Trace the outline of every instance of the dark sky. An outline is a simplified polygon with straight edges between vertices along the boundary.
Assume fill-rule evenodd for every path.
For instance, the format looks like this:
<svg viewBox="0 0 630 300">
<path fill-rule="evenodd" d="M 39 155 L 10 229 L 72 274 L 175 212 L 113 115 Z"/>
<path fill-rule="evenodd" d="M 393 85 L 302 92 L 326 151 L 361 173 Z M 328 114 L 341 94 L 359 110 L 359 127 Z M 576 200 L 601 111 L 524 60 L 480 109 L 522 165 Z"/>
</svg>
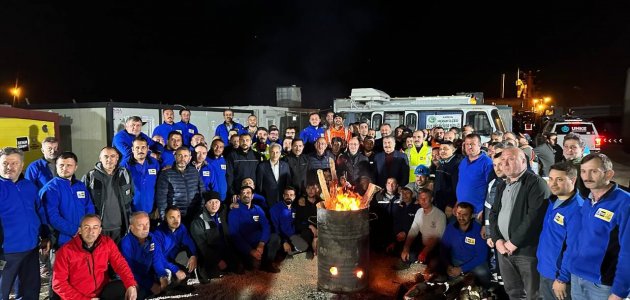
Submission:
<svg viewBox="0 0 630 300">
<path fill-rule="evenodd" d="M 57 1 L 9 1 L 0 3 L 0 86 L 4 92 L 12 85 L 17 75 L 31 103 L 114 100 L 192 104 L 211 106 L 240 104 L 275 105 L 275 87 L 295 84 L 302 87 L 304 106 L 322 108 L 330 106 L 333 98 L 349 96 L 352 87 L 374 87 L 396 96 L 448 95 L 464 91 L 482 91 L 488 97 L 498 97 L 501 73 L 507 73 L 507 95 L 513 94 L 516 68 L 534 71 L 540 92 L 554 97 L 561 104 L 622 104 L 627 69 L 630 65 L 630 29 L 626 6 L 611 4 L 572 2 L 571 6 L 550 1 L 536 4 L 522 1 L 520 7 L 470 0 L 466 5 L 450 1 L 413 1 L 413 5 L 395 1 L 321 1 L 281 0 L 171 1 L 166 4 L 155 1 L 92 1 L 73 2 Z M 1 92 L 0 102 L 10 100 L 8 93 Z"/>
</svg>

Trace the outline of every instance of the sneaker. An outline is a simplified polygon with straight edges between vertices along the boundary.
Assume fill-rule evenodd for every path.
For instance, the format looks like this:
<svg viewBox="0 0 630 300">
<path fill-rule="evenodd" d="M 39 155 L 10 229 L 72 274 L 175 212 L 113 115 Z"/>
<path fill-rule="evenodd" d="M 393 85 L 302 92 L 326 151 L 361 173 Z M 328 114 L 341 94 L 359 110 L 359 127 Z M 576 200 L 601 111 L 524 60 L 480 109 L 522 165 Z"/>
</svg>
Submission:
<svg viewBox="0 0 630 300">
<path fill-rule="evenodd" d="M 405 270 L 410 268 L 410 264 L 408 263 L 406 263 L 399 259 L 395 265 L 394 263 L 393 269 L 396 270 Z"/>
</svg>

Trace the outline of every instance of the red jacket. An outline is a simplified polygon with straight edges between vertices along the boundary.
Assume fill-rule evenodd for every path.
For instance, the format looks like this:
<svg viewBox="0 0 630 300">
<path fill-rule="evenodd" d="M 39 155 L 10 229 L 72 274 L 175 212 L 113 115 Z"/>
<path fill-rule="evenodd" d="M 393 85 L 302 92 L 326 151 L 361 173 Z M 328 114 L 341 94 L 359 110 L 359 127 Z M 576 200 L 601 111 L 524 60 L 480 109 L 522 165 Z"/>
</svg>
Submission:
<svg viewBox="0 0 630 300">
<path fill-rule="evenodd" d="M 77 235 L 57 251 L 54 264 L 52 285 L 55 292 L 63 299 L 89 299 L 98 297 L 104 287 L 109 281 L 109 277 L 107 273 L 109 263 L 121 279 L 126 289 L 137 284 L 133 275 L 126 261 L 111 238 L 105 236 L 101 236 L 96 240 L 94 249 L 91 253 L 84 248 L 80 235 Z"/>
</svg>

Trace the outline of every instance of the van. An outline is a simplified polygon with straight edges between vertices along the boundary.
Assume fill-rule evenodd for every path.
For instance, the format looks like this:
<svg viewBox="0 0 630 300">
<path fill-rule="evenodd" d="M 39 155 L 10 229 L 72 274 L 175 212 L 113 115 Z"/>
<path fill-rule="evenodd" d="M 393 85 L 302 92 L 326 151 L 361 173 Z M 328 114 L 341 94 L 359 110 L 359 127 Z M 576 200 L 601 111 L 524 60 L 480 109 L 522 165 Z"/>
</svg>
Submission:
<svg viewBox="0 0 630 300">
<path fill-rule="evenodd" d="M 477 104 L 478 100 L 476 96 L 470 94 L 447 96 L 392 98 L 384 92 L 370 88 L 353 89 L 349 99 L 334 99 L 334 111 L 343 115 L 347 124 L 358 122 L 367 122 L 373 128 L 377 130 L 377 137 L 381 136 L 378 130 L 383 123 L 388 123 L 393 128 L 403 125 L 412 130 L 430 129 L 437 126 L 443 127 L 446 131 L 452 127 L 461 128 L 465 125 L 471 125 L 475 128 L 475 132 L 481 136 L 482 143 L 490 140 L 491 133 L 498 131 L 507 132 L 498 107 L 490 105 Z"/>
<path fill-rule="evenodd" d="M 582 140 L 585 144 L 585 148 L 591 151 L 600 151 L 603 140 L 599 135 L 597 130 L 595 124 L 589 121 L 585 121 L 579 118 L 563 118 L 565 119 L 551 120 L 546 123 L 543 129 L 542 136 L 549 133 L 553 133 L 557 134 L 557 144 L 563 146 L 564 137 L 569 133 L 574 133 L 579 134 Z"/>
</svg>

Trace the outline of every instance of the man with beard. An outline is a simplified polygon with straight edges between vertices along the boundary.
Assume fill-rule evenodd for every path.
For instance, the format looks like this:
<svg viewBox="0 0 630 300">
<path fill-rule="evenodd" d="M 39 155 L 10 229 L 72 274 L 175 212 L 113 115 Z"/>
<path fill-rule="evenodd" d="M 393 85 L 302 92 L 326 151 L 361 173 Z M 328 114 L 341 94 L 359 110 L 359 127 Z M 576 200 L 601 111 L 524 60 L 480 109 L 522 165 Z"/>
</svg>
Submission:
<svg viewBox="0 0 630 300">
<path fill-rule="evenodd" d="M 287 138 L 295 139 L 296 137 L 296 128 L 294 127 L 287 127 L 285 130 L 284 137 Z"/>
<path fill-rule="evenodd" d="M 164 220 L 157 228 L 154 232 L 155 241 L 161 248 L 164 258 L 170 263 L 178 268 L 170 271 L 174 273 L 181 272 L 187 273 L 188 277 L 193 272 L 197 266 L 197 250 L 186 226 L 181 221 L 181 211 L 175 206 L 171 206 L 167 208 Z"/>
<path fill-rule="evenodd" d="M 288 185 L 283 192 L 283 201 L 277 203 L 272 206 L 270 210 L 270 214 L 271 222 L 274 228 L 274 232 L 279 236 L 281 247 L 280 249 L 275 249 L 276 252 L 282 249 L 282 254 L 287 255 L 291 255 L 296 251 L 303 251 L 306 249 L 298 249 L 297 247 L 303 248 L 304 245 L 294 245 L 293 243 L 298 240 L 294 235 L 296 234 L 295 225 L 295 210 L 291 207 L 296 197 L 296 189 Z"/>
<path fill-rule="evenodd" d="M 252 145 L 252 149 L 260 155 L 264 160 L 268 160 L 269 158 L 268 130 L 264 127 L 259 127 L 256 136 L 256 142 Z"/>
<path fill-rule="evenodd" d="M 383 123 L 380 127 L 381 138 L 375 140 L 374 145 L 374 151 L 377 153 L 383 152 L 383 146 L 384 138 L 389 136 L 392 135 L 392 130 L 391 125 L 387 123 Z"/>
<path fill-rule="evenodd" d="M 317 217 L 317 208 L 322 205 L 323 200 L 320 196 L 320 189 L 317 183 L 313 182 L 308 184 L 306 188 L 306 193 L 298 200 L 298 204 L 294 205 L 295 219 L 295 229 L 297 234 L 298 234 L 308 243 L 309 247 L 306 255 L 307 259 L 312 259 L 316 253 L 317 247 L 317 230 L 316 225 L 313 225 L 309 220 L 310 217 Z"/>
<path fill-rule="evenodd" d="M 133 200 L 131 206 L 131 212 L 141 211 L 152 212 L 154 207 L 154 201 L 155 189 L 160 168 L 157 160 L 152 157 L 148 156 L 148 146 L 147 141 L 140 137 L 136 137 L 133 142 L 133 157 L 126 161 L 121 161 L 121 166 L 127 169 L 131 176 L 133 183 Z"/>
<path fill-rule="evenodd" d="M 281 146 L 276 143 L 269 145 L 269 160 L 262 162 L 257 166 L 256 175 L 257 183 L 256 181 L 257 192 L 265 197 L 268 209 L 272 207 L 282 198 L 282 191 L 291 183 L 291 175 L 288 163 L 280 160 L 281 152 Z"/>
<path fill-rule="evenodd" d="M 143 123 L 141 118 L 137 116 L 130 116 L 125 123 L 125 129 L 118 132 L 114 137 L 111 145 L 116 148 L 122 156 L 122 161 L 126 161 L 133 155 L 132 150 L 132 145 L 133 141 L 136 137 L 140 137 L 146 140 L 150 149 L 155 152 L 160 153 L 164 151 L 163 145 L 155 141 L 142 132 Z"/>
<path fill-rule="evenodd" d="M 393 206 L 393 229 L 391 233 L 390 244 L 387 249 L 387 253 L 392 253 L 398 256 L 400 254 L 405 243 L 407 234 L 413 222 L 416 213 L 420 206 L 414 197 L 411 189 L 407 187 L 400 188 L 400 202 Z"/>
<path fill-rule="evenodd" d="M 274 260 L 277 251 L 280 246 L 280 242 L 277 235 L 272 235 L 270 224 L 262 208 L 252 203 L 253 189 L 248 186 L 242 186 L 240 192 L 240 202 L 238 206 L 230 211 L 228 218 L 230 237 L 234 243 L 238 253 L 246 267 L 250 269 L 255 269 L 262 268 L 265 272 L 276 273 L 281 272 Z"/>
<path fill-rule="evenodd" d="M 413 147 L 405 150 L 405 153 L 408 159 L 409 163 L 409 179 L 412 183 L 415 179 L 415 171 L 418 166 L 422 165 L 426 167 L 430 167 L 432 161 L 431 159 L 432 155 L 431 147 L 428 146 L 426 140 L 425 142 L 423 131 L 419 130 L 413 131 Z M 403 182 L 400 184 L 406 185 L 407 183 Z"/>
<path fill-rule="evenodd" d="M 362 121 L 361 123 L 360 121 L 358 128 L 359 128 L 358 133 L 357 135 L 356 135 L 360 142 L 361 142 L 368 136 L 369 132 L 369 126 L 367 122 Z"/>
<path fill-rule="evenodd" d="M 164 169 L 173 167 L 173 163 L 175 162 L 175 151 L 183 146 L 183 139 L 182 134 L 177 131 L 173 131 L 168 135 L 167 145 L 165 149 L 162 153 L 160 158 L 161 160 L 161 168 Z"/>
<path fill-rule="evenodd" d="M 376 169 L 376 184 L 381 187 L 385 186 L 386 179 L 391 177 L 396 178 L 397 182 L 404 184 L 409 183 L 409 163 L 405 154 L 404 154 L 399 151 L 395 151 L 395 138 L 392 136 L 383 137 L 383 152 L 377 153 L 374 158 Z"/>
<path fill-rule="evenodd" d="M 174 112 L 172 109 L 168 108 L 162 111 L 163 123 L 156 127 L 153 131 L 152 137 L 158 135 L 164 137 L 168 137 L 172 131 L 176 131 L 182 134 L 181 129 L 174 121 Z"/>
<path fill-rule="evenodd" d="M 284 140 L 280 139 L 279 133 L 279 129 L 276 126 L 272 125 L 271 127 L 270 125 L 268 137 L 267 144 L 277 143 L 281 145 L 283 145 L 283 141 Z"/>
<path fill-rule="evenodd" d="M 432 129 L 432 132 L 433 134 L 430 141 L 431 145 L 431 148 L 439 147 L 440 143 L 443 142 L 445 131 L 443 127 L 437 126 Z"/>
<path fill-rule="evenodd" d="M 99 157 L 99 162 L 96 163 L 95 168 L 87 172 L 82 179 L 82 180 L 87 187 L 93 201 L 97 214 L 101 216 L 102 226 L 103 229 L 102 234 L 111 238 L 118 244 L 123 235 L 127 232 L 129 225 L 128 221 L 131 214 L 131 206 L 134 196 L 133 184 L 131 176 L 127 169 L 118 167 L 119 156 L 117 150 L 111 147 L 106 147 L 101 150 Z"/>
<path fill-rule="evenodd" d="M 214 135 L 220 137 L 224 144 L 227 144 L 229 141 L 229 130 L 236 129 L 240 133 L 244 133 L 246 132 L 241 124 L 237 123 L 233 121 L 234 114 L 231 109 L 227 109 L 223 111 L 224 122 L 220 124 L 216 127 Z"/>
<path fill-rule="evenodd" d="M 258 165 L 262 160 L 261 156 L 258 153 L 251 149 L 252 141 L 250 134 L 240 134 L 240 148 L 231 152 L 227 158 L 227 176 L 228 190 L 229 194 L 234 195 L 238 192 L 233 188 L 237 188 L 244 178 L 252 178 L 255 182 L 256 178 L 256 170 Z"/>
<path fill-rule="evenodd" d="M 307 156 L 303 154 L 304 147 L 304 143 L 301 139 L 297 138 L 292 141 L 291 152 L 282 159 L 288 163 L 291 176 L 291 186 L 298 188 L 300 193 L 306 189 L 306 177 L 308 164 L 308 160 Z"/>
<path fill-rule="evenodd" d="M 344 126 L 344 121 L 342 116 L 338 114 L 334 114 L 333 122 L 332 126 L 330 126 L 326 129 L 324 137 L 325 137 L 328 144 L 332 146 L 333 138 L 337 137 L 341 139 L 343 144 L 347 142 L 351 136 L 351 132 Z"/>
<path fill-rule="evenodd" d="M 191 140 L 193 135 L 198 134 L 198 129 L 194 124 L 190 123 L 191 113 L 189 109 L 184 108 L 179 111 L 180 118 L 180 122 L 176 123 L 176 129 L 182 133 L 183 137 L 183 142 L 185 146 L 191 147 L 192 145 Z"/>
<path fill-rule="evenodd" d="M 247 126 L 245 129 L 247 134 L 249 134 L 252 139 L 253 142 L 257 142 L 258 136 L 258 129 L 259 129 L 256 116 L 252 114 L 248 117 L 247 122 Z"/>
</svg>

